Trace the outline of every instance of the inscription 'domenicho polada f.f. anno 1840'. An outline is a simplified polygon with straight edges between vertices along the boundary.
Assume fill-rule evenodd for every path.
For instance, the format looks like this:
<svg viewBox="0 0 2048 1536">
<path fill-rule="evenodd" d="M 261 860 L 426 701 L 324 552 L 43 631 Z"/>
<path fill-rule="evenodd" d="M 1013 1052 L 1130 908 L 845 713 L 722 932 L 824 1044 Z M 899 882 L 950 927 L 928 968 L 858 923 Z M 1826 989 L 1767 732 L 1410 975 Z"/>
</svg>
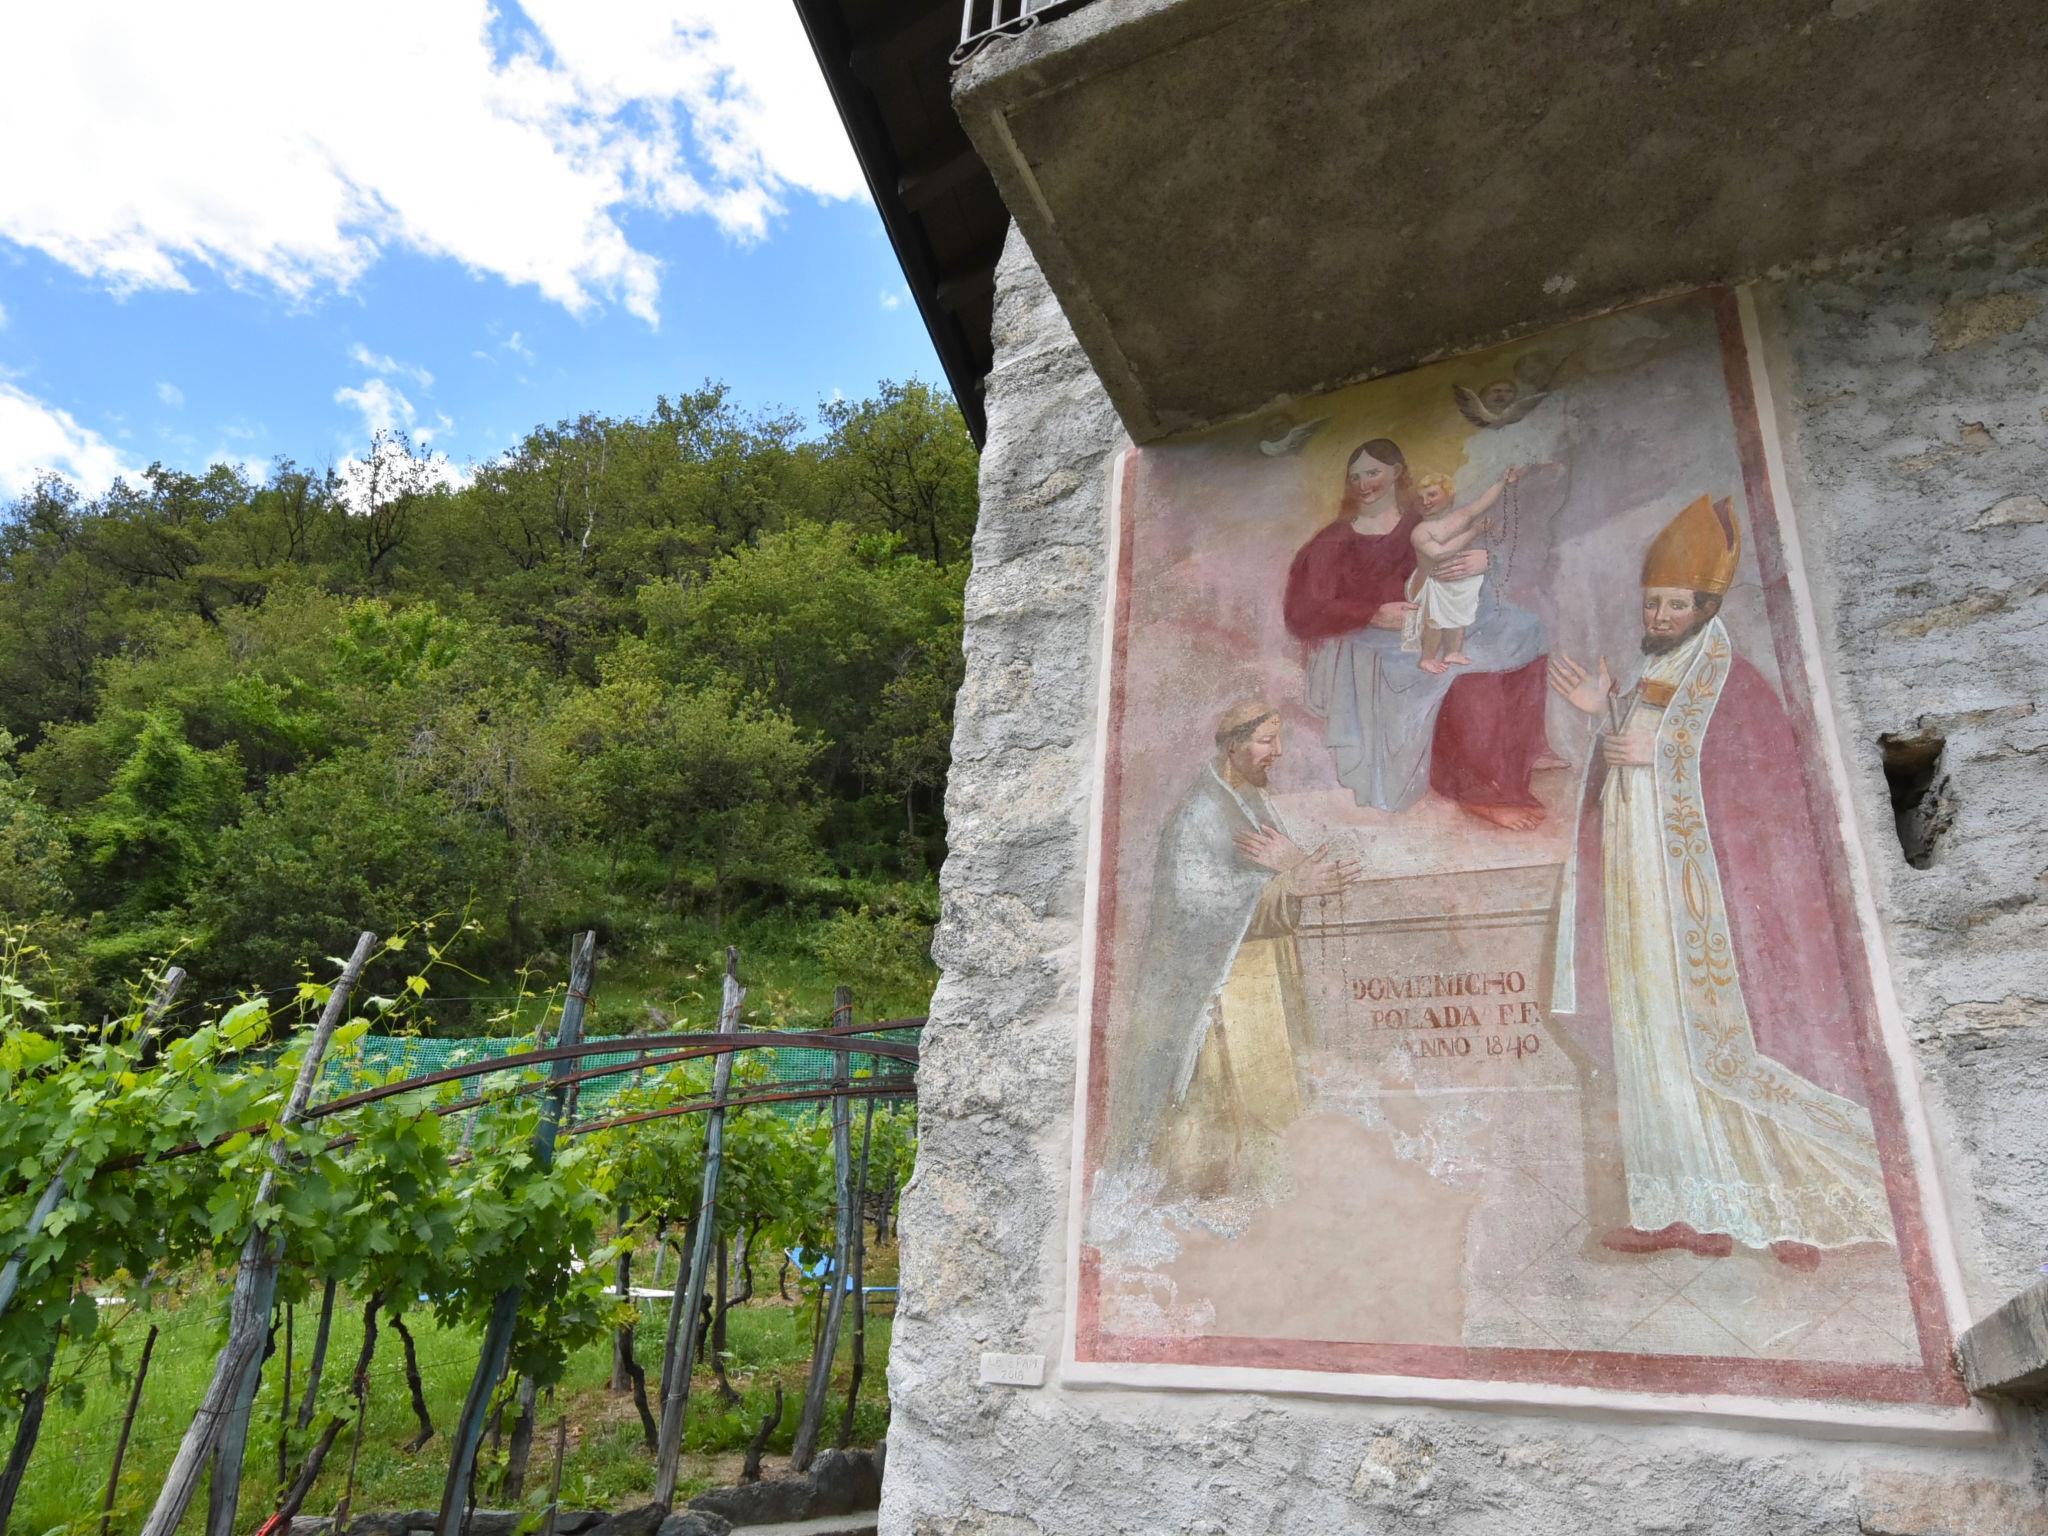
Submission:
<svg viewBox="0 0 2048 1536">
<path fill-rule="evenodd" d="M 1272 1372 L 1320 1373 L 1299 1384 L 1410 1395 L 1587 1395 L 1946 1410 L 1964 1402 L 1950 1362 L 1946 1248 L 1913 1156 L 1911 1091 L 1898 1080 L 1822 716 L 1793 533 L 1772 470 L 1760 375 L 1734 294 L 1676 299 L 1344 391 L 1270 419 L 1130 454 L 1119 491 L 1069 1370 L 1082 1377 L 1257 1387 Z"/>
</svg>

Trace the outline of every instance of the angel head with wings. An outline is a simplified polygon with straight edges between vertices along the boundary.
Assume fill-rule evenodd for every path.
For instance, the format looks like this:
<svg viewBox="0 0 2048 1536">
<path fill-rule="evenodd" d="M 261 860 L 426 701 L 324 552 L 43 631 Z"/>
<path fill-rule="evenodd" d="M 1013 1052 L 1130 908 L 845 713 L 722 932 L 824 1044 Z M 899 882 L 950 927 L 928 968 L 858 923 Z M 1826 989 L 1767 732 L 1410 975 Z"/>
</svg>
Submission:
<svg viewBox="0 0 2048 1536">
<path fill-rule="evenodd" d="M 1495 378 L 1476 389 L 1464 384 L 1452 385 L 1453 396 L 1462 414 L 1478 428 L 1496 428 L 1519 421 L 1546 398 L 1564 361 L 1532 353 L 1516 360 L 1511 378 Z"/>
</svg>

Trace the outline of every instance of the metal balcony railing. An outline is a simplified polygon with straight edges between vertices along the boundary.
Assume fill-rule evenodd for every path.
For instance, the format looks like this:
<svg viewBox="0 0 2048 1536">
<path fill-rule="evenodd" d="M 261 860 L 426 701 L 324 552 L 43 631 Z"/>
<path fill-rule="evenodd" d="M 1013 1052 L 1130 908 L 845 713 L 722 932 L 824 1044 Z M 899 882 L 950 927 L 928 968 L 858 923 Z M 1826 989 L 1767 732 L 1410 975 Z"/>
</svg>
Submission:
<svg viewBox="0 0 2048 1536">
<path fill-rule="evenodd" d="M 956 68 L 990 43 L 1000 38 L 1020 35 L 1061 13 L 1077 9 L 1090 0 L 964 0 L 960 42 L 950 55 L 950 63 Z"/>
</svg>

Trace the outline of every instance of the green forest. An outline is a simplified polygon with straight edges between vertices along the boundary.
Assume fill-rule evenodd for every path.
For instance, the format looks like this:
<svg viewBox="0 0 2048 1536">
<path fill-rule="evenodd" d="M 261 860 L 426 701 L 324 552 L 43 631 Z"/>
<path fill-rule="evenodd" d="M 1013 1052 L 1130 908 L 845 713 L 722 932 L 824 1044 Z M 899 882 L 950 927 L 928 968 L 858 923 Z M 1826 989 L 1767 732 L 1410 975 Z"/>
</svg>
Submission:
<svg viewBox="0 0 2048 1536">
<path fill-rule="evenodd" d="M 497 1002 L 521 973 L 558 971 L 569 933 L 594 927 L 607 953 L 593 1030 L 640 1027 L 648 1010 L 695 1009 L 729 942 L 746 951 L 751 1011 L 815 1018 L 843 982 L 864 1014 L 923 1011 L 953 698 L 961 673 L 961 600 L 976 509 L 976 451 L 949 397 L 914 381 L 823 407 L 816 422 L 748 408 L 715 383 L 624 417 L 587 416 L 542 427 L 460 484 L 402 437 L 383 436 L 344 474 L 279 460 L 260 482 L 222 464 L 196 476 L 159 466 L 93 500 L 53 477 L 0 512 L 0 926 L 33 933 L 48 992 L 109 1009 L 153 958 L 175 956 L 204 996 L 290 987 L 364 928 L 389 934 L 426 920 L 461 936 L 448 952 L 470 980 L 436 1003 L 433 1030 L 508 1032 Z"/>
</svg>

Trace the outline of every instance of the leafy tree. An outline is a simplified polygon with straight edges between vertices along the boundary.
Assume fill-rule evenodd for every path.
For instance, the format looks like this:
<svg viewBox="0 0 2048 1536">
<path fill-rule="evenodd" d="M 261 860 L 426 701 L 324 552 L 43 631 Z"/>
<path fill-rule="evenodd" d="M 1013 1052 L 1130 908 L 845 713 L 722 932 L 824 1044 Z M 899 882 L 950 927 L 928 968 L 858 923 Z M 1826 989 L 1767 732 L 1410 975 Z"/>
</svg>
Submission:
<svg viewBox="0 0 2048 1536">
<path fill-rule="evenodd" d="M 929 953 L 933 926 L 920 914 L 898 909 L 879 910 L 863 904 L 857 910 L 839 912 L 819 925 L 811 946 L 831 977 L 854 986 L 860 996 L 871 997 L 928 989 L 934 979 Z"/>
<path fill-rule="evenodd" d="M 650 646 L 629 640 L 606 661 L 602 683 L 565 708 L 563 728 L 568 749 L 578 759 L 590 818 L 613 847 L 639 841 L 661 852 L 671 864 L 673 889 L 680 889 L 693 872 L 708 873 L 715 922 L 721 925 L 733 881 L 783 886 L 814 869 L 819 809 L 807 774 L 817 750 L 785 714 L 745 697 L 728 681 L 693 688 L 662 677 Z"/>
<path fill-rule="evenodd" d="M 345 513 L 337 501 L 338 479 L 332 470 L 315 474 L 282 457 L 274 465 L 267 484 L 252 494 L 244 513 L 224 520 L 225 539 L 221 543 L 226 562 L 246 573 L 251 581 L 266 581 L 280 569 L 304 569 L 315 564 L 332 549 Z"/>
<path fill-rule="evenodd" d="M 957 615 L 897 659 L 895 674 L 883 687 L 869 723 L 853 740 L 854 760 L 861 770 L 891 788 L 901 799 L 905 821 L 904 835 L 910 875 L 923 875 L 929 867 L 928 853 L 919 831 L 918 809 L 920 801 L 934 808 L 943 790 L 950 761 L 953 701 L 963 681 L 965 666 L 961 624 Z"/>
<path fill-rule="evenodd" d="M 107 515 L 103 508 L 86 503 L 69 483 L 52 476 L 39 480 L 0 523 L 0 561 L 4 561 L 4 601 L 0 601 L 0 723 L 32 743 L 47 722 L 81 719 L 92 710 L 96 663 L 120 643 L 130 614 L 121 578 L 94 556 L 93 534 Z"/>
<path fill-rule="evenodd" d="M 829 444 L 838 511 L 856 526 L 893 533 L 918 555 L 943 566 L 967 558 L 977 513 L 977 456 L 963 418 L 951 400 L 921 382 L 883 383 L 878 395 L 860 402 L 834 401 L 821 408 L 830 431 Z"/>
<path fill-rule="evenodd" d="M 882 385 L 869 400 L 826 407 L 822 427 L 748 407 L 710 382 L 627 417 L 587 414 L 538 428 L 459 488 L 436 458 L 386 436 L 332 474 L 279 460 L 260 479 L 226 466 L 191 475 L 159 465 L 95 498 L 51 477 L 0 510 L 0 731 L 13 733 L 19 766 L 0 793 L 0 901 L 36 910 L 48 950 L 87 961 L 105 1007 L 145 957 L 211 934 L 185 953 L 208 987 L 241 973 L 276 981 L 380 913 L 474 908 L 486 954 L 511 962 L 539 953 L 554 914 L 613 909 L 622 857 L 629 901 L 656 860 L 670 900 L 724 914 L 755 891 L 833 902 L 892 866 L 921 879 L 942 844 L 941 800 L 959 658 L 961 590 L 974 511 L 974 455 L 956 411 L 923 384 Z M 890 911 L 888 894 L 864 884 L 855 900 Z M 822 914 L 789 913 L 792 938 Z"/>
<path fill-rule="evenodd" d="M 508 935 L 523 937 L 525 915 L 560 869 L 562 853 L 582 831 L 579 768 L 554 720 L 563 694 L 529 679 L 463 691 L 423 717 L 405 762 L 409 770 L 431 784 L 444 802 L 470 823 L 495 830 L 502 840 L 499 852 L 508 885 L 506 907 Z"/>
<path fill-rule="evenodd" d="M 961 596 L 960 575 L 909 554 L 893 536 L 862 534 L 843 524 L 801 524 L 715 562 L 701 581 L 657 584 L 642 589 L 640 606 L 667 675 L 705 683 L 727 676 L 761 697 L 773 699 L 825 743 L 821 765 L 827 784 L 841 793 L 858 788 L 861 745 L 877 734 L 876 705 L 897 678 L 937 665 L 957 641 Z"/>
<path fill-rule="evenodd" d="M 451 802 L 400 760 L 357 748 L 275 781 L 245 818 L 220 834 L 213 876 L 191 906 L 197 925 L 207 936 L 193 963 L 274 986 L 290 978 L 304 959 L 333 953 L 361 928 L 387 932 L 415 914 L 460 911 L 473 908 L 486 945 L 503 940 L 507 924 L 507 850 L 488 824 Z"/>
<path fill-rule="evenodd" d="M 191 746 L 168 716 L 154 711 L 143 718 L 132 749 L 114 773 L 106 793 L 84 811 L 76 826 L 89 872 L 87 891 L 115 916 L 141 916 L 171 910 L 185 899 L 209 864 L 212 842 L 240 808 L 241 765 L 233 751 L 205 752 Z"/>
<path fill-rule="evenodd" d="M 444 491 L 438 483 L 443 462 L 416 448 L 407 434 L 382 429 L 374 434 L 366 457 L 350 463 L 341 477 L 339 493 L 350 513 L 346 525 L 357 574 L 373 590 L 391 585 L 398 560 L 412 542 L 427 503 Z"/>
<path fill-rule="evenodd" d="M 0 728 L 0 922 L 44 921 L 68 909 L 69 897 L 66 875 L 70 851 L 60 821 L 39 803 L 32 788 L 20 779 L 12 762 L 16 741 L 4 728 Z"/>
<path fill-rule="evenodd" d="M 207 607 L 203 583 L 187 580 L 204 559 L 206 534 L 238 503 L 246 501 L 250 488 L 238 469 L 218 464 L 196 477 L 152 463 L 136 485 L 122 480 L 111 490 L 95 541 L 95 556 L 135 584 L 167 589 L 204 613 Z"/>
<path fill-rule="evenodd" d="M 89 719 L 51 725 L 30 766 L 37 782 L 55 805 L 87 805 L 107 790 L 116 767 L 132 753 L 145 721 L 151 715 L 174 723 L 180 735 L 200 750 L 231 749 L 238 755 L 250 788 L 360 737 L 360 721 L 331 687 L 335 642 L 344 604 L 324 594 L 286 585 L 261 604 L 235 610 L 214 623 L 175 614 L 138 628 L 127 648 L 99 664 L 97 707 Z"/>
</svg>

